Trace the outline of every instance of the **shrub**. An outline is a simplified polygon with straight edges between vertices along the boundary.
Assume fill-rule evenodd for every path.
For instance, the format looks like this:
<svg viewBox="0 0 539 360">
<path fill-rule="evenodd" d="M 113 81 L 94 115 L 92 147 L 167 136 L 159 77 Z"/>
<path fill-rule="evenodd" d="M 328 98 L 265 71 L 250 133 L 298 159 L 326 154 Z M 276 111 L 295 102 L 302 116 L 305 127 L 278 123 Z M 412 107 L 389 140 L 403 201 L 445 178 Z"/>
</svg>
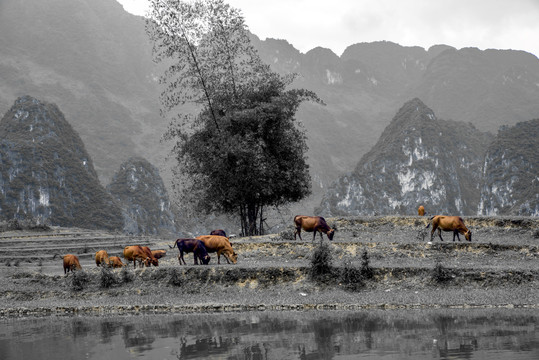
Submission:
<svg viewBox="0 0 539 360">
<path fill-rule="evenodd" d="M 369 264 L 370 262 L 367 251 L 365 250 L 362 255 L 362 260 L 361 275 L 366 279 L 372 279 L 374 275 L 374 273 L 372 269 Z"/>
<path fill-rule="evenodd" d="M 77 270 L 72 272 L 71 281 L 71 285 L 74 291 L 79 291 L 83 290 L 86 285 L 89 281 L 89 279 L 90 279 L 88 274 L 82 270 Z"/>
<path fill-rule="evenodd" d="M 279 233 L 279 237 L 283 240 L 287 240 L 291 241 L 294 240 L 294 236 L 295 230 L 294 228 L 288 228 L 283 230 Z"/>
<path fill-rule="evenodd" d="M 326 283 L 332 278 L 333 271 L 332 262 L 332 256 L 330 248 L 327 243 L 321 241 L 314 251 L 311 260 L 311 266 L 309 270 L 309 274 L 312 280 L 319 282 Z"/>
<path fill-rule="evenodd" d="M 101 287 L 105 288 L 109 288 L 119 283 L 119 282 L 116 276 L 111 269 L 103 266 L 102 268 L 101 266 L 100 283 Z"/>
<path fill-rule="evenodd" d="M 133 282 L 133 274 L 128 270 L 128 266 L 124 266 L 121 271 L 120 275 L 121 277 L 121 281 L 124 283 L 130 283 L 132 280 Z"/>
<path fill-rule="evenodd" d="M 434 282 L 439 283 L 445 283 L 452 279 L 453 278 L 451 270 L 442 265 L 440 261 L 438 259 L 432 273 L 432 278 Z"/>
<path fill-rule="evenodd" d="M 183 286 L 183 282 L 182 275 L 176 270 L 178 269 L 173 268 L 170 272 L 170 274 L 168 282 L 169 285 L 174 286 L 180 287 Z"/>
<path fill-rule="evenodd" d="M 345 260 L 340 276 L 341 283 L 344 285 L 345 289 L 352 291 L 356 291 L 361 288 L 365 285 L 364 278 L 360 269 L 353 267 L 350 260 Z"/>
</svg>

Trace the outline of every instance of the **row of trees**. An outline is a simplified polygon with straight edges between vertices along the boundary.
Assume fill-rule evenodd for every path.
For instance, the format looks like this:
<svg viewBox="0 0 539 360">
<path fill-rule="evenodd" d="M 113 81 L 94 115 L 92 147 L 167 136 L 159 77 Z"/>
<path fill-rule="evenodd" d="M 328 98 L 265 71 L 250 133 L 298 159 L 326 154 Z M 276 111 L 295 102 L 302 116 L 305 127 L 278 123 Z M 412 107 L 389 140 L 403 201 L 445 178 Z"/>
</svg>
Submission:
<svg viewBox="0 0 539 360">
<path fill-rule="evenodd" d="M 183 203 L 188 203 L 195 211 L 225 213 L 240 217 L 243 236 L 263 233 L 264 209 L 297 201 L 309 195 L 311 182 L 306 156 L 307 149 L 305 131 L 295 119 L 296 110 L 304 100 L 321 102 L 313 92 L 302 89 L 289 89 L 295 76 L 280 76 L 263 63 L 251 43 L 247 28 L 239 10 L 231 7 L 222 0 L 200 0 L 189 2 L 177 0 L 152 0 L 147 20 L 147 31 L 154 45 L 154 60 L 165 65 L 159 81 L 163 84 L 161 99 L 163 116 L 173 118 L 165 138 L 174 142 L 173 153 L 178 163 L 174 187 Z M 190 104 L 195 104 L 195 111 L 186 111 Z"/>
</svg>

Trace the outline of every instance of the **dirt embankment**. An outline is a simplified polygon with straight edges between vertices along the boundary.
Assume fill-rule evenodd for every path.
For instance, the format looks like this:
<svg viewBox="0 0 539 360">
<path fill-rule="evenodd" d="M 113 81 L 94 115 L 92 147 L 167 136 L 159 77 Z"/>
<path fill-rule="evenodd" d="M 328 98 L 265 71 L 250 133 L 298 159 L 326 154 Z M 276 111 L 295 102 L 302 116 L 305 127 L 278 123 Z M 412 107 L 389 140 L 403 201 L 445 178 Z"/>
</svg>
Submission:
<svg viewBox="0 0 539 360">
<path fill-rule="evenodd" d="M 147 237 L 134 238 L 123 235 L 77 229 L 10 230 L 0 233 L 0 272 L 0 315 L 82 313 L 156 311 L 234 311 L 238 310 L 331 308 L 340 309 L 368 308 L 463 307 L 489 307 L 494 306 L 539 307 L 539 218 L 468 217 L 464 220 L 473 233 L 472 242 L 452 242 L 452 233 L 442 233 L 443 243 L 437 236 L 431 241 L 426 217 L 354 217 L 327 219 L 339 230 L 331 243 L 325 236 L 322 246 L 318 235 L 312 242 L 312 234 L 305 233 L 295 241 L 292 227 L 281 233 L 257 237 L 231 239 L 232 246 L 239 255 L 238 265 L 227 264 L 222 258 L 219 266 L 214 253 L 209 266 L 191 266 L 192 254 L 186 256 L 187 266 L 179 266 L 176 249 L 170 250 L 173 240 Z M 93 259 L 95 252 L 104 248 L 111 255 L 120 255 L 124 246 L 137 243 L 168 250 L 167 256 L 160 261 L 159 267 L 133 269 L 132 264 L 122 269 L 112 270 L 97 268 Z M 61 259 L 53 255 L 71 253 L 80 257 L 84 270 L 64 276 Z"/>
</svg>

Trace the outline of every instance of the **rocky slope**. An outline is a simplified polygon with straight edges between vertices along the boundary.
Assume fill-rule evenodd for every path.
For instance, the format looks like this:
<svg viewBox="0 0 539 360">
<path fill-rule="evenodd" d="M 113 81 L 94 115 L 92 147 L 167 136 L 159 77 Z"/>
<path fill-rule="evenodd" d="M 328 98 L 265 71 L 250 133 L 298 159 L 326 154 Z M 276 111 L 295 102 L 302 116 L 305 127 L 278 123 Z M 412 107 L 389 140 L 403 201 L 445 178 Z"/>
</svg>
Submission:
<svg viewBox="0 0 539 360">
<path fill-rule="evenodd" d="M 37 219 L 41 222 L 64 227 L 77 226 L 89 228 L 97 228 L 113 230 L 122 228 L 123 224 L 119 208 L 99 182 L 92 160 L 78 134 L 73 129 L 57 106 L 28 96 L 18 98 L 0 122 L 0 214 L 3 219 Z"/>
<path fill-rule="evenodd" d="M 539 148 L 539 119 L 517 123 L 514 127 L 503 127 L 489 147 L 485 159 L 483 173 L 483 182 L 479 207 L 479 214 L 492 215 L 502 214 L 539 216 L 539 157 L 537 152 Z"/>
<path fill-rule="evenodd" d="M 472 125 L 460 122 L 441 120 L 420 100 L 416 98 L 404 104 L 384 131 L 376 144 L 359 162 L 355 170 L 337 180 L 326 193 L 317 212 L 326 215 L 334 215 L 415 214 L 419 204 L 423 204 L 429 213 L 449 213 L 473 215 L 477 213 L 484 155 L 490 139 L 489 135 L 478 130 Z"/>
<path fill-rule="evenodd" d="M 121 205 L 124 222 L 123 232 L 136 235 L 142 234 L 151 235 L 156 235 L 160 233 L 168 233 L 172 234 L 177 232 L 175 224 L 175 217 L 170 207 L 170 203 L 167 191 L 157 168 L 144 159 L 139 157 L 130 159 L 122 164 L 120 168 L 113 177 L 112 182 L 107 186 L 107 190 L 117 201 Z"/>
</svg>

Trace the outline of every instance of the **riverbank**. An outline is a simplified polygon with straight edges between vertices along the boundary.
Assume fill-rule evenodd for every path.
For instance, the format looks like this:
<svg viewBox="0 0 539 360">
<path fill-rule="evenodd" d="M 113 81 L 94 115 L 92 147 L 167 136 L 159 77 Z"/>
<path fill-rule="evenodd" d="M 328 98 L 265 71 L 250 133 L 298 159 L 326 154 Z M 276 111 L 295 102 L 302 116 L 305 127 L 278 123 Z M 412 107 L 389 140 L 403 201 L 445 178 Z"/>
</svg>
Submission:
<svg viewBox="0 0 539 360">
<path fill-rule="evenodd" d="M 0 255 L 4 261 L 0 263 L 0 316 L 150 313 L 256 311 L 269 310 L 325 310 L 446 308 L 539 308 L 539 222 L 536 218 L 470 217 L 464 219 L 473 232 L 473 241 L 452 242 L 450 233 L 443 234 L 445 241 L 430 238 L 425 229 L 427 219 L 418 217 L 351 217 L 327 219 L 339 229 L 333 241 L 324 240 L 321 250 L 329 255 L 329 271 L 318 278 L 313 270 L 312 255 L 321 249 L 319 237 L 314 243 L 310 234 L 305 234 L 302 241 L 293 239 L 292 228 L 277 234 L 248 238 L 232 238 L 232 246 L 239 256 L 238 264 L 216 264 L 215 255 L 208 266 L 179 266 L 176 252 L 169 249 L 174 239 L 150 238 L 131 238 L 121 235 L 75 229 L 53 229 L 46 231 L 8 231 L 0 234 Z M 97 268 L 92 258 L 95 251 L 105 249 L 112 255 L 118 255 L 123 246 L 142 242 L 154 249 L 167 249 L 168 253 L 157 268 L 133 269 L 132 265 L 115 270 Z M 84 270 L 64 276 L 60 259 L 51 259 L 56 252 L 78 254 Z M 189 264 L 193 257 L 190 253 L 186 258 Z"/>
</svg>

